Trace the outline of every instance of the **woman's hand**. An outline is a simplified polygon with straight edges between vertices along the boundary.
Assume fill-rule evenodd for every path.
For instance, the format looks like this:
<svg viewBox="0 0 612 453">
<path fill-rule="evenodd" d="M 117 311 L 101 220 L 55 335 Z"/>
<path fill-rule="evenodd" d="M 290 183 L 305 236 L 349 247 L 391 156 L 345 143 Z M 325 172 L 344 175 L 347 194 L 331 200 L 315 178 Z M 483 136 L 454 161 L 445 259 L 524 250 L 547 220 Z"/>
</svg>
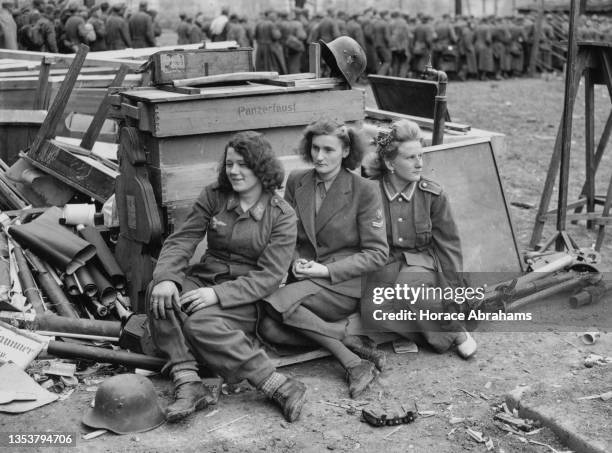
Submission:
<svg viewBox="0 0 612 453">
<path fill-rule="evenodd" d="M 171 310 L 173 307 L 180 310 L 179 301 L 179 292 L 176 284 L 172 281 L 162 281 L 154 286 L 150 298 L 150 310 L 155 318 L 156 319 L 166 319 L 166 310 Z"/>
<path fill-rule="evenodd" d="M 307 278 L 329 278 L 329 271 L 326 266 L 315 261 L 308 261 L 303 259 L 299 259 L 294 262 L 293 268 L 293 272 L 296 278 L 299 280 Z"/>
<path fill-rule="evenodd" d="M 219 303 L 218 297 L 213 289 L 208 287 L 203 288 L 198 288 L 184 293 L 180 298 L 180 304 L 182 309 L 186 314 L 190 315 L 202 309 Z"/>
</svg>

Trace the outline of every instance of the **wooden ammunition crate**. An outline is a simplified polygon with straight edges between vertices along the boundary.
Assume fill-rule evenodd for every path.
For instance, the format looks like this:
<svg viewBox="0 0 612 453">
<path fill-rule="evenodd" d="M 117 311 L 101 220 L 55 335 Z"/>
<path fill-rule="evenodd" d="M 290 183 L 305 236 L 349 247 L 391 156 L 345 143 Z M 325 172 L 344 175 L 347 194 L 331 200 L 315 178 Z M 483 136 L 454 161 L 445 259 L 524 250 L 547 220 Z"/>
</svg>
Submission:
<svg viewBox="0 0 612 453">
<path fill-rule="evenodd" d="M 150 58 L 152 65 L 152 80 L 155 85 L 171 83 L 173 80 L 228 73 L 253 71 L 253 59 L 252 55 L 253 49 L 249 47 L 233 49 L 212 49 L 163 51 L 153 54 Z"/>
<path fill-rule="evenodd" d="M 185 135 L 206 134 L 275 127 L 303 126 L 323 116 L 341 121 L 359 121 L 365 117 L 365 93 L 361 90 L 344 90 L 314 89 L 310 87 L 286 87 L 249 85 L 244 87 L 226 88 L 211 88 L 198 95 L 187 95 L 152 89 L 125 92 L 122 107 L 125 115 L 137 121 L 138 127 L 141 131 L 149 132 L 155 137 L 165 137 Z"/>
</svg>

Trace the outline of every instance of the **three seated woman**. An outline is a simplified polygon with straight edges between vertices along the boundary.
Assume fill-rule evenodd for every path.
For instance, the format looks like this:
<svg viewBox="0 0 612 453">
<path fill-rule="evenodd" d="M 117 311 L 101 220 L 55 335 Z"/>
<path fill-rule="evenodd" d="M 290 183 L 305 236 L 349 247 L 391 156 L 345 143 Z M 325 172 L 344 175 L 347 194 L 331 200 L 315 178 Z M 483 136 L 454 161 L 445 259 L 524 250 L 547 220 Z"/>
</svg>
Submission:
<svg viewBox="0 0 612 453">
<path fill-rule="evenodd" d="M 288 421 L 297 420 L 305 400 L 305 384 L 277 372 L 265 352 L 251 341 L 259 321 L 259 334 L 268 342 L 290 344 L 315 344 L 328 349 L 346 370 L 351 398 L 359 396 L 385 366 L 386 356 L 373 343 L 347 333 L 348 316 L 359 311 L 361 298 L 367 296 L 367 279 L 373 276 L 391 281 L 430 286 L 457 283 L 462 264 L 459 238 L 445 193 L 437 183 L 422 178 L 422 150 L 418 125 L 404 120 L 394 123 L 389 134 L 379 137 L 376 154 L 365 158 L 365 167 L 374 177 L 374 181 L 355 174 L 368 147 L 358 129 L 322 119 L 306 127 L 298 151 L 314 168 L 290 173 L 283 199 L 273 191 L 281 186 L 285 172 L 264 136 L 252 131 L 235 134 L 226 147 L 217 182 L 204 189 L 182 226 L 164 242 L 147 296 L 152 334 L 156 346 L 168 360 L 167 366 L 175 386 L 175 401 L 168 407 L 168 421 L 177 421 L 211 403 L 211 396 L 197 375 L 199 362 L 231 382 L 246 379 L 279 405 Z M 477 345 L 461 325 L 420 323 L 410 328 L 395 325 L 383 326 L 404 336 L 418 330 L 435 349 L 441 352 L 455 345 L 464 359 L 474 354 Z M 198 264 L 187 266 L 196 246 L 206 235 L 209 248 Z M 287 284 L 280 286 L 288 270 Z"/>
</svg>

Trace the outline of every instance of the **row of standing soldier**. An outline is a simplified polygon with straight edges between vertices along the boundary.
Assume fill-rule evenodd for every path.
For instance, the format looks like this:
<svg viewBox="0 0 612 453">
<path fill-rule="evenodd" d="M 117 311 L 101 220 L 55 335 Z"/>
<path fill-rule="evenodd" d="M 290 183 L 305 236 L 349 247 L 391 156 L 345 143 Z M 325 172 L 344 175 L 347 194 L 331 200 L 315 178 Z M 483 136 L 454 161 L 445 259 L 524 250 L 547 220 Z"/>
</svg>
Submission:
<svg viewBox="0 0 612 453">
<path fill-rule="evenodd" d="M 453 73 L 459 78 L 499 78 L 526 74 L 535 36 L 535 18 L 533 14 L 508 17 L 488 17 L 480 18 L 444 15 L 437 20 L 427 15 L 412 16 L 398 11 L 390 12 L 368 8 L 361 13 L 349 15 L 343 11 L 328 10 L 325 15 L 319 13 L 310 19 L 307 10 L 297 9 L 291 13 L 271 11 L 264 12 L 256 23 L 225 10 L 211 22 L 200 15 L 193 18 L 183 14 L 179 28 L 179 43 L 197 42 L 203 38 L 215 40 L 235 40 L 242 46 L 254 46 L 258 48 L 255 63 L 258 70 L 292 73 L 308 72 L 307 44 L 320 40 L 329 42 L 341 35 L 348 35 L 357 41 L 366 51 L 368 59 L 367 73 L 405 77 L 422 72 L 431 55 L 433 66 Z M 544 71 L 562 70 L 565 58 L 565 52 L 561 43 L 568 36 L 569 16 L 548 14 L 542 22 L 537 69 Z M 578 29 L 579 39 L 608 40 L 612 37 L 612 23 L 609 19 L 581 16 Z M 196 30 L 191 33 L 197 40 L 190 40 L 188 30 Z"/>
<path fill-rule="evenodd" d="M 162 31 L 156 20 L 157 11 L 149 9 L 146 1 L 141 1 L 136 12 L 128 14 L 125 4 L 120 3 L 110 6 L 107 1 L 88 9 L 76 2 L 58 2 L 39 0 L 33 0 L 31 5 L 15 10 L 12 2 L 2 2 L 3 9 L 11 14 L 15 25 L 14 38 L 0 40 L 0 47 L 36 51 L 74 53 L 80 44 L 87 44 L 93 51 L 116 50 L 131 48 L 154 47 L 156 43 L 156 37 L 160 36 Z M 1 35 L 7 35 L 3 29 Z"/>
</svg>

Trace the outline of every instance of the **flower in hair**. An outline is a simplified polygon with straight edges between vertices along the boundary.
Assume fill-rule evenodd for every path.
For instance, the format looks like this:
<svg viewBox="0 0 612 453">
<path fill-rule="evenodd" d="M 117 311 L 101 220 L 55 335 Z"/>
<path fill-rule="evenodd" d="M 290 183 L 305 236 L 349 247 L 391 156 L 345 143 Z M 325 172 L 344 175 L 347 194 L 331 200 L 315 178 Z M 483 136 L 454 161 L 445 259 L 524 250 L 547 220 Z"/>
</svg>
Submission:
<svg viewBox="0 0 612 453">
<path fill-rule="evenodd" d="M 378 132 L 377 136 L 373 138 L 372 143 L 378 147 L 381 151 L 388 147 L 395 139 L 393 129 L 389 131 L 382 131 Z"/>
</svg>

